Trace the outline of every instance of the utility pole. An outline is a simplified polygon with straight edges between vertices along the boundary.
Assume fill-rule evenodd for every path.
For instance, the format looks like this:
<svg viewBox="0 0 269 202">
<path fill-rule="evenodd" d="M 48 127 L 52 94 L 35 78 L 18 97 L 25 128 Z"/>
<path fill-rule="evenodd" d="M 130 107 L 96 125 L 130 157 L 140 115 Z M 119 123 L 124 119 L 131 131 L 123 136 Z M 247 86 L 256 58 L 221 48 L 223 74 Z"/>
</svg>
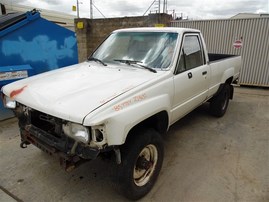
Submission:
<svg viewBox="0 0 269 202">
<path fill-rule="evenodd" d="M 167 13 L 167 0 L 164 0 L 163 3 L 163 13 Z"/>
<path fill-rule="evenodd" d="M 79 0 L 77 0 L 77 18 L 79 18 Z"/>
<path fill-rule="evenodd" d="M 93 6 L 92 8 L 93 4 L 92 0 L 90 0 L 90 19 L 93 19 Z"/>
<path fill-rule="evenodd" d="M 154 7 L 154 12 L 157 11 L 155 12 L 160 14 L 161 12 L 161 0 L 153 0 L 153 1 L 149 7 L 148 8 L 143 15 L 144 17 L 146 13 L 150 10 L 153 5 Z M 163 13 L 167 13 L 167 0 L 164 0 L 163 3 Z M 151 14 L 151 11 L 150 12 Z"/>
</svg>

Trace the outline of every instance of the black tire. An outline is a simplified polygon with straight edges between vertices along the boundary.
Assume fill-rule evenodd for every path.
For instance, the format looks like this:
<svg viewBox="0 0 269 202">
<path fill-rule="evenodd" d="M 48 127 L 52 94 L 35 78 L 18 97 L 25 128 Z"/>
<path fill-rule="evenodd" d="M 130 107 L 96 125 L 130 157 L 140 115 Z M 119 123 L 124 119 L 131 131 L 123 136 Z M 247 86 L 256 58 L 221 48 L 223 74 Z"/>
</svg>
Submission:
<svg viewBox="0 0 269 202">
<path fill-rule="evenodd" d="M 210 112 L 213 116 L 218 117 L 222 117 L 225 113 L 228 107 L 230 96 L 230 85 L 228 84 L 224 84 L 220 92 L 214 97 L 212 99 L 210 103 Z"/>
<path fill-rule="evenodd" d="M 163 158 L 164 155 L 163 142 L 161 135 L 153 129 L 143 129 L 137 131 L 131 135 L 121 149 L 122 158 L 122 162 L 119 168 L 119 184 L 120 190 L 125 197 L 132 200 L 137 200 L 141 198 L 147 194 L 152 188 L 156 181 L 162 166 Z"/>
</svg>

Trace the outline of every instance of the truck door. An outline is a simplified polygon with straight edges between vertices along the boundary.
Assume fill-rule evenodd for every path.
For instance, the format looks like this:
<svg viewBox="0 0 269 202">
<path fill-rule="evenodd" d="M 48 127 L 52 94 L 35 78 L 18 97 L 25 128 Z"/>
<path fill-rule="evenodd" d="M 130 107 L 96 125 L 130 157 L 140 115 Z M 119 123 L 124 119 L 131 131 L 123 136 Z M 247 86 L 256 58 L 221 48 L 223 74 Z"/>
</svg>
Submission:
<svg viewBox="0 0 269 202">
<path fill-rule="evenodd" d="M 206 61 L 204 53 L 201 39 L 199 33 L 190 33 L 183 36 L 183 41 L 177 64 L 175 71 L 174 77 L 175 93 L 173 103 L 173 108 L 172 112 L 173 116 L 172 121 L 175 122 L 193 109 L 198 106 L 206 100 L 208 92 L 210 73 L 210 67 L 206 63 Z"/>
</svg>

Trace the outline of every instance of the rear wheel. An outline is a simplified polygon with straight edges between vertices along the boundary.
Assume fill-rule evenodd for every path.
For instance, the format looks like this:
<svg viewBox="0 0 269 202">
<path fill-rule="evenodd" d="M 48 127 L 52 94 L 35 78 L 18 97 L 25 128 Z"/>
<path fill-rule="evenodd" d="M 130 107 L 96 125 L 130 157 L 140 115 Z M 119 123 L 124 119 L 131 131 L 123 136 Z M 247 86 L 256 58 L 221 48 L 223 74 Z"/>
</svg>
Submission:
<svg viewBox="0 0 269 202">
<path fill-rule="evenodd" d="M 125 144 L 121 149 L 122 157 L 122 163 L 119 169 L 119 185 L 123 194 L 128 198 L 134 200 L 141 198 L 147 194 L 152 188 L 159 174 L 162 165 L 164 152 L 163 149 L 163 141 L 161 135 L 152 129 L 146 129 L 141 131 L 137 131 L 136 134 L 132 134 Z"/>
<path fill-rule="evenodd" d="M 210 103 L 210 113 L 215 116 L 218 117 L 222 117 L 225 113 L 228 107 L 230 96 L 230 85 L 228 84 L 224 84 L 224 85 L 219 93 L 214 97 Z"/>
</svg>

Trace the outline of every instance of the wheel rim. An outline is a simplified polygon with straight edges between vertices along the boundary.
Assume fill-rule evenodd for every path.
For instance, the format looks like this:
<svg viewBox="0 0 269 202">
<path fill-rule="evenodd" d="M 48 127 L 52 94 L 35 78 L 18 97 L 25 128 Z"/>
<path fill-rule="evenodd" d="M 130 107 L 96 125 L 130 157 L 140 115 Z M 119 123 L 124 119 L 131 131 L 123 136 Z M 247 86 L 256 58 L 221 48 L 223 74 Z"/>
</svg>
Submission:
<svg viewBox="0 0 269 202">
<path fill-rule="evenodd" d="M 143 148 L 143 149 L 138 156 L 138 157 L 135 164 L 133 174 L 134 183 L 138 186 L 143 186 L 147 183 L 148 183 L 153 174 L 155 170 L 156 165 L 158 160 L 158 154 L 156 146 L 155 146 L 151 144 Z"/>
</svg>

